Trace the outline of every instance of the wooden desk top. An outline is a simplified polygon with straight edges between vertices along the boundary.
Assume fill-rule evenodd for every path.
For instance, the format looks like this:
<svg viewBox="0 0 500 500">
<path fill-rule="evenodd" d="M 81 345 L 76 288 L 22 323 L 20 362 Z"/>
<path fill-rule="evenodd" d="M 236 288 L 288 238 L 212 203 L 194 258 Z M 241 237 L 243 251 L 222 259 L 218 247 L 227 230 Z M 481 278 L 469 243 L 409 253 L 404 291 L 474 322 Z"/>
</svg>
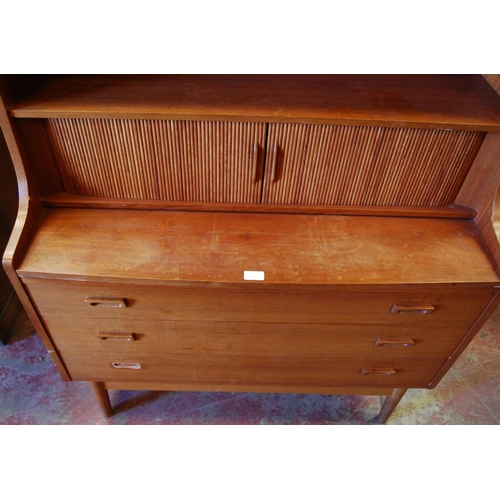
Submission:
<svg viewBox="0 0 500 500">
<path fill-rule="evenodd" d="M 245 283 L 244 271 L 263 271 L 265 284 L 352 285 L 396 284 L 468 284 L 472 283 L 499 284 L 499 279 L 482 247 L 479 231 L 472 220 L 423 218 L 273 214 L 77 209 L 44 209 L 39 228 L 18 271 L 19 276 L 81 279 L 138 280 L 185 282 Z"/>
</svg>

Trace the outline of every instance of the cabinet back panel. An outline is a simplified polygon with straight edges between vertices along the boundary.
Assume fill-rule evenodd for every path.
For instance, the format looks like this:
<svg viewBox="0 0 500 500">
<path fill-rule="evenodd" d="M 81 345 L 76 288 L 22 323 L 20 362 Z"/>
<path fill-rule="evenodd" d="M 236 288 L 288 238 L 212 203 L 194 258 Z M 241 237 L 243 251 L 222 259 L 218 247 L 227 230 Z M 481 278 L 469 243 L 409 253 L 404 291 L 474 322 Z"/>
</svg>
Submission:
<svg viewBox="0 0 500 500">
<path fill-rule="evenodd" d="M 411 129 L 372 127 L 297 124 L 270 124 L 267 153 L 271 166 L 265 171 L 263 203 L 321 205 L 366 206 L 440 206 L 452 204 L 484 138 L 484 133 L 467 131 Z"/>
<path fill-rule="evenodd" d="M 213 202 L 260 202 L 262 181 L 261 176 L 264 151 L 266 124 L 257 123 L 108 119 L 47 119 L 46 123 L 65 189 L 69 193 L 77 195 L 129 199 Z"/>
</svg>

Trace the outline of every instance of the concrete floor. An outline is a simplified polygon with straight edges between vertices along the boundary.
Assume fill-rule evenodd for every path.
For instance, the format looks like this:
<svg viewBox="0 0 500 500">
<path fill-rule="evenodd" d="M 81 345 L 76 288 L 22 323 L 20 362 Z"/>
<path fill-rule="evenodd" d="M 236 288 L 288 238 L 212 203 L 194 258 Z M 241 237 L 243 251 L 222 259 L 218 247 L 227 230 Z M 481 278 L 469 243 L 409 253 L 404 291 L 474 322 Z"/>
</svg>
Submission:
<svg viewBox="0 0 500 500">
<path fill-rule="evenodd" d="M 380 397 L 234 393 L 162 392 L 111 391 L 110 396 L 116 414 L 107 420 L 101 413 L 88 384 L 79 382 L 64 383 L 60 377 L 24 311 L 19 316 L 8 343 L 0 349 L 0 424 L 268 424 L 371 424 L 380 409 Z M 386 425 L 422 424 L 483 425 L 500 424 L 500 308 L 492 316 L 435 390 L 409 390 Z"/>
</svg>

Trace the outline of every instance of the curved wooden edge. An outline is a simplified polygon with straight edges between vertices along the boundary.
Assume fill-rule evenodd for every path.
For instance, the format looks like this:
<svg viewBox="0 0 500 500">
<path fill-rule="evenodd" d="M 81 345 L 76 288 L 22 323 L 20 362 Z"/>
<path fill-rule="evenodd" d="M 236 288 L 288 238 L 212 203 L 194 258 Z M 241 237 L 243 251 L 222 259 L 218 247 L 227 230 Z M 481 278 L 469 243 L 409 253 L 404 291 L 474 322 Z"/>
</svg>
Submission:
<svg viewBox="0 0 500 500">
<path fill-rule="evenodd" d="M 456 198 L 455 203 L 474 209 L 477 213 L 474 219 L 484 239 L 485 248 L 490 252 L 497 272 L 500 277 L 500 245 L 494 229 L 494 216 L 495 202 L 500 184 L 500 133 L 487 133 L 482 145 Z"/>
<path fill-rule="evenodd" d="M 5 84 L 0 80 L 0 125 L 13 161 L 18 184 L 19 203 L 16 221 L 8 243 L 2 259 L 2 263 L 8 277 L 15 291 L 56 366 L 64 381 L 70 381 L 71 379 L 64 365 L 58 355 L 36 311 L 17 274 L 16 269 L 26 249 L 33 231 L 36 225 L 38 215 L 41 208 L 40 197 L 33 182 L 29 182 L 29 173 L 25 168 L 25 161 L 17 139 L 14 125 L 8 115 L 7 110 L 7 105 L 3 97 L 8 94 L 4 91 Z"/>
</svg>

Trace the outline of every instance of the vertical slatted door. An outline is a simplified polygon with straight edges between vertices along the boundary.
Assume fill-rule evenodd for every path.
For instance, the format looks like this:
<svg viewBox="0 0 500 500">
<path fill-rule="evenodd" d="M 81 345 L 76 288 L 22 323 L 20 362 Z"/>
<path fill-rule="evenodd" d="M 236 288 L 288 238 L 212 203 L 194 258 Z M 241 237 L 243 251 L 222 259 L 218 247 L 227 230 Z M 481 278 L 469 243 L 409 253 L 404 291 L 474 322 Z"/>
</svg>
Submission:
<svg viewBox="0 0 500 500">
<path fill-rule="evenodd" d="M 284 204 L 363 206 L 442 206 L 452 203 L 486 134 L 480 132 L 443 130 L 297 124 L 270 124 L 269 129 L 266 170 L 263 189 L 263 202 Z"/>
<path fill-rule="evenodd" d="M 102 119 L 47 119 L 46 123 L 65 190 L 70 194 L 121 199 L 132 199 L 201 202 L 228 202 L 253 203 L 260 202 L 266 126 L 261 123 Z"/>
</svg>

